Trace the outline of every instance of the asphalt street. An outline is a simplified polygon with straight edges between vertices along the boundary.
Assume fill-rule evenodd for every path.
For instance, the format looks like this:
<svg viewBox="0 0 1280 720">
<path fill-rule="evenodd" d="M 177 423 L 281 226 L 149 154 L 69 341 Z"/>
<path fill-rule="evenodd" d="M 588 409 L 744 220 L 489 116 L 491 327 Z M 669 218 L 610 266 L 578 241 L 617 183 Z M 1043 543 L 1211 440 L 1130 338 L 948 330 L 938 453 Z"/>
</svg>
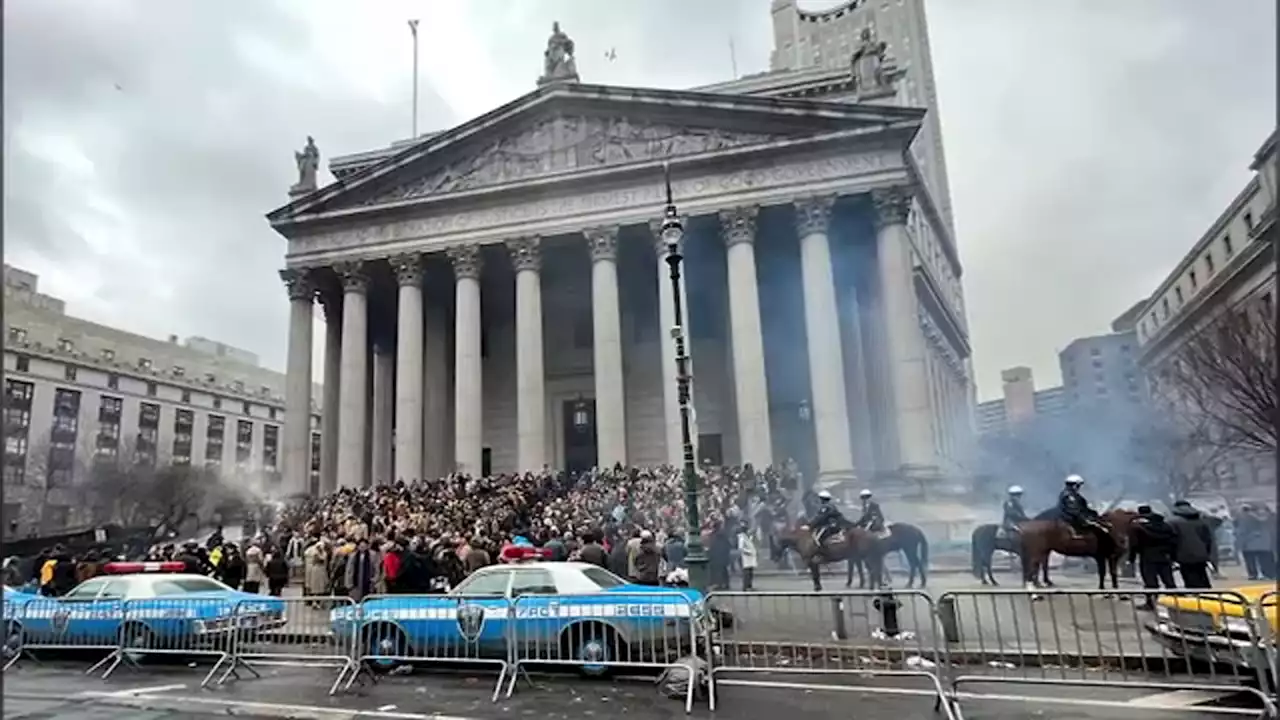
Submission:
<svg viewBox="0 0 1280 720">
<path fill-rule="evenodd" d="M 635 680 L 589 680 L 565 677 L 534 677 L 532 684 L 523 682 L 511 698 L 489 702 L 495 676 L 475 673 L 420 673 L 380 680 L 376 685 L 356 686 L 350 693 L 329 697 L 324 693 L 333 671 L 295 668 L 263 668 L 263 678 L 240 680 L 207 690 L 198 689 L 199 671 L 180 667 L 119 675 L 107 682 L 84 678 L 81 668 L 45 665 L 20 668 L 4 676 L 4 717 L 31 720 L 159 720 L 214 717 L 347 719 L 380 718 L 407 720 L 493 720 L 526 717 L 554 719 L 627 717 L 642 720 L 673 720 L 685 716 L 682 702 L 664 697 L 654 683 Z M 718 710 L 711 714 L 704 699 L 696 704 L 693 717 L 718 716 L 765 720 L 802 715 L 823 720 L 856 716 L 872 718 L 930 717 L 935 701 L 927 683 L 897 678 L 845 679 L 846 692 L 809 686 L 825 679 L 798 675 L 787 688 L 743 686 L 731 680 L 720 681 Z M 1183 717 L 1198 718 L 1212 716 L 1186 707 L 1215 700 L 1245 707 L 1241 700 L 1208 694 L 1143 692 L 1091 688 L 1089 697 L 1123 704 L 1109 708 L 1081 704 L 1078 691 L 1067 688 L 996 688 L 1001 700 L 962 699 L 962 711 L 968 720 L 1008 720 L 1043 717 L 1067 720 L 1139 720 L 1159 717 L 1175 707 L 1184 710 Z"/>
</svg>

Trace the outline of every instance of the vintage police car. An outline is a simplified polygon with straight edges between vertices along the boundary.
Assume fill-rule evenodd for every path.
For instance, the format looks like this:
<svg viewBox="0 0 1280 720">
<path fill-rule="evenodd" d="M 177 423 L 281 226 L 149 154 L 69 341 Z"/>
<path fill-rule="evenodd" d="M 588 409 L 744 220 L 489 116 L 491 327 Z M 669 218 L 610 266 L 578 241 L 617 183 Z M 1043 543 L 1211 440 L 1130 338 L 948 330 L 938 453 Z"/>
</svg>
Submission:
<svg viewBox="0 0 1280 720">
<path fill-rule="evenodd" d="M 140 650 L 176 650 L 206 647 L 238 633 L 253 633 L 279 627 L 287 622 L 283 600 L 237 591 L 204 575 L 183 573 L 184 563 L 110 563 L 105 566 L 106 575 L 87 580 L 58 599 L 23 593 L 4 593 L 4 613 L 7 641 L 19 638 L 32 650 L 41 646 L 75 648 L 109 647 L 120 641 Z"/>
<path fill-rule="evenodd" d="M 490 566 L 475 572 L 447 594 L 436 596 L 380 597 L 330 612 L 334 634 L 343 639 L 358 638 L 359 651 L 370 668 L 381 671 L 412 660 L 467 660 L 506 659 L 513 642 L 521 657 L 549 663 L 566 662 L 581 666 L 587 674 L 603 674 L 606 663 L 621 660 L 637 662 L 666 661 L 656 655 L 687 653 L 705 629 L 706 612 L 701 594 L 695 590 L 634 585 L 595 565 L 578 562 L 541 562 Z"/>
</svg>

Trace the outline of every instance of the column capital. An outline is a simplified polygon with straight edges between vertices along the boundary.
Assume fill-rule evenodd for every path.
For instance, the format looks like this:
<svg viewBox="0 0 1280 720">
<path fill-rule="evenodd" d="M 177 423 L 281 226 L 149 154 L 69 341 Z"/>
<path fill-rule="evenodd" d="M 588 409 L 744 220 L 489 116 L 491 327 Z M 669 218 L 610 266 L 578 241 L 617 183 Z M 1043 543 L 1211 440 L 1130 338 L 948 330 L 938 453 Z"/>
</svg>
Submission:
<svg viewBox="0 0 1280 720">
<path fill-rule="evenodd" d="M 541 267 L 541 237 L 536 235 L 509 239 L 506 244 L 515 273 L 528 270 L 539 272 Z"/>
<path fill-rule="evenodd" d="M 452 264 L 456 280 L 469 279 L 480 279 L 482 267 L 482 259 L 479 244 L 465 244 L 449 248 L 446 253 Z"/>
<path fill-rule="evenodd" d="M 417 253 L 406 253 L 393 256 L 388 260 L 395 274 L 399 286 L 421 286 L 424 271 L 422 254 Z"/>
<path fill-rule="evenodd" d="M 345 292 L 363 293 L 367 292 L 369 281 L 366 262 L 358 260 L 353 261 L 341 261 L 334 264 L 333 268 L 339 279 Z"/>
<path fill-rule="evenodd" d="M 719 216 L 723 237 L 726 247 L 730 247 L 739 243 L 753 243 L 756 235 L 758 210 L 758 206 L 742 206 L 720 211 Z"/>
<path fill-rule="evenodd" d="M 893 225 L 905 224 L 911 205 L 913 194 L 909 187 L 891 187 L 872 190 L 871 196 L 876 215 L 876 222 L 877 228 Z"/>
<path fill-rule="evenodd" d="M 279 270 L 279 275 L 286 286 L 288 296 L 291 301 L 307 300 L 313 297 L 316 289 L 311 270 L 306 268 L 287 268 Z"/>
<path fill-rule="evenodd" d="M 802 238 L 812 234 L 828 234 L 830 221 L 835 200 L 835 195 L 818 195 L 799 199 L 795 201 L 795 218 L 797 233 Z"/>
<path fill-rule="evenodd" d="M 596 262 L 604 260 L 616 261 L 617 256 L 618 230 L 617 226 L 592 228 L 584 231 L 592 261 Z"/>
</svg>

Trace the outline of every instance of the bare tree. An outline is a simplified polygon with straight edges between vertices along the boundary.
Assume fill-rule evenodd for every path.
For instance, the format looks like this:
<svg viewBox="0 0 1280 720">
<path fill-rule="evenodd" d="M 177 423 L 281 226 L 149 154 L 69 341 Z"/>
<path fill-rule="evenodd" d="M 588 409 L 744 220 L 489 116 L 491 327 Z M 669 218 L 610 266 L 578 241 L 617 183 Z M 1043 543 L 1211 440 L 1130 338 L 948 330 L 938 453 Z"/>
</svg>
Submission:
<svg viewBox="0 0 1280 720">
<path fill-rule="evenodd" d="M 1135 432 L 1132 439 L 1134 458 L 1148 470 L 1154 482 L 1150 490 L 1160 494 L 1168 504 L 1187 497 L 1216 483 L 1218 469 L 1239 448 L 1215 436 L 1215 420 L 1198 412 L 1176 412 L 1175 408 L 1165 404 L 1159 412 L 1152 412 L 1146 422 L 1142 423 Z"/>
<path fill-rule="evenodd" d="M 1224 442 L 1227 446 L 1263 451 L 1274 451 L 1277 443 L 1275 421 L 1277 409 L 1276 386 L 1275 328 L 1270 316 L 1270 307 L 1258 312 L 1246 307 L 1224 312 L 1196 332 L 1157 373 L 1155 384 L 1158 395 L 1170 405 L 1186 405 L 1186 414 L 1201 415 L 1211 423 L 1209 440 Z"/>
<path fill-rule="evenodd" d="M 129 527 L 162 525 L 176 528 L 189 518 L 204 519 L 216 504 L 224 501 L 226 490 L 216 473 L 205 468 L 167 463 L 158 464 L 148 455 L 135 453 L 131 440 L 125 440 L 117 454 L 107 457 L 99 456 L 91 468 L 85 481 L 78 486 L 83 504 L 89 508 L 98 522 L 115 522 Z"/>
</svg>

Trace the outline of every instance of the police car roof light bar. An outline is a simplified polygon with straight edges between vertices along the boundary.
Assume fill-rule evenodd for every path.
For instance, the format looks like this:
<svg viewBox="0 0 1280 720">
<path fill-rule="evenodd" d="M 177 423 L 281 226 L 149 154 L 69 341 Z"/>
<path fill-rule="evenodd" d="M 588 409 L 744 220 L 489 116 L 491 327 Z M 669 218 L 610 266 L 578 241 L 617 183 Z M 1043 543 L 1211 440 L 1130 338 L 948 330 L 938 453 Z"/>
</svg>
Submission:
<svg viewBox="0 0 1280 720">
<path fill-rule="evenodd" d="M 512 545 L 503 550 L 500 557 L 505 561 L 510 563 L 543 559 L 548 559 L 552 556 L 548 550 L 531 546 L 517 545 Z"/>
<path fill-rule="evenodd" d="M 110 574 L 127 574 L 152 572 L 165 573 L 180 573 L 185 571 L 186 563 L 178 561 L 170 561 L 168 562 L 114 562 L 105 564 L 103 568 L 104 572 Z"/>
</svg>

